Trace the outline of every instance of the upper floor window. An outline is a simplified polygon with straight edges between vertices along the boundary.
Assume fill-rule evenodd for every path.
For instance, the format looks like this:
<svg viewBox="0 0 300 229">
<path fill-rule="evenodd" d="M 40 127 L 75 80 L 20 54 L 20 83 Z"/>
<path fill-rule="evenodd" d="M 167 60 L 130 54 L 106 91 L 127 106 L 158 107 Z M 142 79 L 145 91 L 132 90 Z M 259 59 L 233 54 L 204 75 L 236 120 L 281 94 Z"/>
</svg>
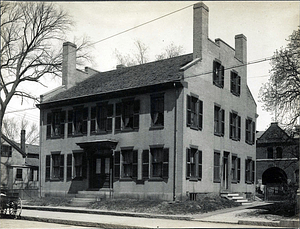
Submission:
<svg viewBox="0 0 300 229">
<path fill-rule="evenodd" d="M 231 93 L 237 96 L 241 95 L 240 94 L 241 82 L 241 78 L 236 72 L 232 71 L 231 72 Z"/>
<path fill-rule="evenodd" d="M 245 139 L 246 143 L 250 144 L 254 144 L 255 142 L 255 123 L 251 118 L 247 118 L 246 121 L 246 137 Z"/>
<path fill-rule="evenodd" d="M 203 120 L 203 102 L 197 98 L 193 96 L 187 95 L 187 126 L 189 126 L 196 129 L 202 130 Z"/>
<path fill-rule="evenodd" d="M 220 62 L 214 61 L 213 62 L 213 84 L 221 88 L 225 87 L 224 86 L 224 66 L 222 66 Z"/>
<path fill-rule="evenodd" d="M 139 119 L 140 105 L 140 101 L 138 100 L 125 100 L 120 103 L 116 103 L 116 111 L 115 126 L 115 130 L 127 130 L 138 129 L 139 127 Z"/>
<path fill-rule="evenodd" d="M 224 136 L 225 130 L 225 111 L 220 107 L 215 105 L 214 108 L 214 134 L 218 136 Z"/>
<path fill-rule="evenodd" d="M 160 95 L 152 95 L 151 98 L 151 116 L 152 126 L 155 127 L 163 127 L 164 125 L 164 95 L 162 94 L 158 94 Z"/>
<path fill-rule="evenodd" d="M 234 140 L 238 140 L 239 141 L 241 137 L 241 117 L 235 112 L 230 112 L 230 138 Z"/>
<path fill-rule="evenodd" d="M 282 153 L 283 151 L 281 147 L 277 147 L 276 150 L 276 158 L 282 158 Z"/>
<path fill-rule="evenodd" d="M 267 150 L 267 158 L 269 159 L 273 159 L 273 148 L 272 147 L 268 147 Z"/>
<path fill-rule="evenodd" d="M 186 163 L 187 169 L 187 177 L 188 179 L 191 178 L 201 179 L 202 177 L 202 151 L 198 151 L 197 149 L 193 148 L 188 148 L 187 151 L 187 159 Z"/>
<path fill-rule="evenodd" d="M 46 137 L 49 138 L 55 138 L 64 137 L 64 127 L 66 116 L 66 111 L 62 111 L 61 110 L 57 111 L 54 111 L 47 113 L 47 132 Z"/>
<path fill-rule="evenodd" d="M 68 113 L 68 136 L 77 135 L 86 135 L 87 133 L 88 114 L 88 108 L 86 107 L 75 107 L 73 110 L 69 110 Z"/>
<path fill-rule="evenodd" d="M 113 108 L 113 104 L 103 103 L 101 103 L 96 106 L 97 107 L 92 107 L 91 110 L 91 133 L 111 132 L 112 130 L 112 126 Z"/>
<path fill-rule="evenodd" d="M 2 145 L 1 148 L 1 156 L 6 157 L 11 157 L 12 155 L 12 147 L 9 145 Z"/>
</svg>

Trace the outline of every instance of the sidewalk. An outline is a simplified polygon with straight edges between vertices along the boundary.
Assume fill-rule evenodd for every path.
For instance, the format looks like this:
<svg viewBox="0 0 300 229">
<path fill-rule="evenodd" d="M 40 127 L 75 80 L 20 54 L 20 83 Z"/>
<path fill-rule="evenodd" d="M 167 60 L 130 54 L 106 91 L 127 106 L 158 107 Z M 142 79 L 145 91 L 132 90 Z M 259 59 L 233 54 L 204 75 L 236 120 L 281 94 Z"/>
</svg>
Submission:
<svg viewBox="0 0 300 229">
<path fill-rule="evenodd" d="M 237 228 L 243 225 L 251 225 L 257 227 L 299 227 L 299 222 L 293 221 L 286 222 L 276 221 L 268 219 L 252 218 L 243 215 L 243 213 L 254 211 L 253 207 L 265 204 L 260 202 L 254 202 L 254 204 L 250 206 L 243 206 L 215 211 L 203 214 L 189 215 L 163 215 L 143 213 L 118 212 L 114 211 L 107 211 L 83 208 L 63 207 L 23 206 L 22 217 L 24 219 L 56 223 L 61 223 L 73 225 L 89 227 L 118 228 L 148 228 L 161 227 L 166 228 L 171 227 L 175 228 L 184 227 L 199 227 L 199 225 L 205 225 L 205 227 L 212 227 L 218 223 L 228 224 L 228 227 L 233 227 L 232 224 Z"/>
</svg>

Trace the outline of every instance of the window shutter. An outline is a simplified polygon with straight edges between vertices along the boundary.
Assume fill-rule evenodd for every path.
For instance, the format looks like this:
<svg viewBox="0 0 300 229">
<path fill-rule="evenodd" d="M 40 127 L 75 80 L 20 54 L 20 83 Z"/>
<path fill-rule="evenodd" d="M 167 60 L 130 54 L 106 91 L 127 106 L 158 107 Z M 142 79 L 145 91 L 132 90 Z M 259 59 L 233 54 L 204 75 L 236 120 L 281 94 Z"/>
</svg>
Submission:
<svg viewBox="0 0 300 229">
<path fill-rule="evenodd" d="M 222 109 L 220 110 L 221 114 L 221 133 L 224 137 L 225 131 L 225 113 L 224 109 Z"/>
<path fill-rule="evenodd" d="M 203 102 L 200 100 L 198 100 L 198 127 L 201 131 L 202 130 L 203 124 Z"/>
<path fill-rule="evenodd" d="M 221 65 L 221 86 L 223 89 L 224 85 L 224 66 Z"/>
<path fill-rule="evenodd" d="M 240 182 L 241 174 L 241 159 L 239 158 L 237 158 L 237 182 Z"/>
<path fill-rule="evenodd" d="M 134 100 L 134 110 L 133 123 L 133 127 L 134 129 L 138 129 L 139 127 L 139 122 L 140 106 L 140 100 Z"/>
<path fill-rule="evenodd" d="M 63 180 L 64 180 L 64 154 L 61 154 L 60 157 L 60 179 Z"/>
<path fill-rule="evenodd" d="M 60 134 L 62 138 L 64 138 L 65 128 L 66 113 L 66 111 L 61 111 L 60 118 Z"/>
<path fill-rule="evenodd" d="M 202 151 L 198 151 L 198 178 L 201 179 L 202 177 Z"/>
<path fill-rule="evenodd" d="M 247 163 L 248 165 L 247 159 L 245 159 L 245 183 L 247 183 L 248 179 L 247 180 L 248 176 L 247 178 L 248 173 L 247 166 L 248 168 Z"/>
<path fill-rule="evenodd" d="M 115 130 L 121 130 L 121 123 L 122 107 L 122 103 L 116 103 L 116 110 L 115 125 Z"/>
<path fill-rule="evenodd" d="M 138 152 L 139 151 L 135 150 L 131 153 L 133 153 L 133 161 L 132 165 L 133 169 L 132 174 L 132 178 L 133 178 L 137 179 L 138 175 Z"/>
<path fill-rule="evenodd" d="M 67 181 L 71 180 L 72 178 L 72 154 L 67 154 Z"/>
<path fill-rule="evenodd" d="M 113 104 L 108 104 L 107 107 L 107 123 L 106 130 L 110 132 L 112 131 L 112 124 L 113 108 Z"/>
<path fill-rule="evenodd" d="M 93 107 L 91 107 L 91 125 L 90 123 L 91 127 L 90 127 L 91 129 L 91 133 L 95 133 L 96 131 L 96 121 L 97 107 L 95 106 Z"/>
<path fill-rule="evenodd" d="M 83 153 L 82 156 L 82 176 L 85 180 L 87 177 L 87 158 L 86 153 Z"/>
<path fill-rule="evenodd" d="M 238 140 L 242 139 L 241 138 L 241 117 L 240 116 L 236 117 L 238 118 Z"/>
<path fill-rule="evenodd" d="M 84 107 L 86 108 L 83 108 L 83 117 L 82 128 L 82 132 L 83 134 L 87 134 L 87 130 L 88 118 L 88 112 L 89 114 L 88 109 L 88 107 Z"/>
<path fill-rule="evenodd" d="M 142 178 L 145 179 L 149 179 L 149 150 L 143 150 L 142 157 Z"/>
<path fill-rule="evenodd" d="M 255 122 L 252 122 L 252 144 L 256 143 L 255 142 Z"/>
<path fill-rule="evenodd" d="M 47 138 L 51 138 L 51 131 L 52 117 L 52 112 L 48 112 L 47 115 L 47 131 L 46 136 Z"/>
<path fill-rule="evenodd" d="M 239 96 L 241 92 L 241 77 L 239 76 L 237 76 L 238 80 L 237 84 L 239 85 L 237 85 L 238 89 L 237 91 L 238 93 Z"/>
<path fill-rule="evenodd" d="M 187 126 L 190 126 L 191 124 L 191 96 L 187 95 Z"/>
<path fill-rule="evenodd" d="M 166 147 L 163 151 L 163 166 L 162 177 L 164 178 L 168 178 L 169 176 L 169 149 L 167 148 Z"/>
<path fill-rule="evenodd" d="M 252 171 L 251 176 L 251 182 L 254 183 L 255 181 L 255 161 L 251 161 L 252 163 L 252 169 L 251 173 Z"/>
<path fill-rule="evenodd" d="M 118 180 L 119 178 L 120 180 L 120 151 L 115 151 L 114 156 L 114 179 Z"/>
<path fill-rule="evenodd" d="M 233 131 L 234 127 L 233 124 L 234 126 L 233 119 L 233 113 L 230 112 L 230 130 L 229 128 L 230 134 L 229 135 L 232 140 L 233 137 Z"/>
<path fill-rule="evenodd" d="M 46 155 L 46 169 L 45 178 L 46 182 L 48 180 L 50 180 L 50 155 Z"/>
<path fill-rule="evenodd" d="M 191 150 L 192 149 L 188 148 L 186 150 L 186 176 L 188 179 L 191 175 L 191 168 L 190 164 Z"/>
<path fill-rule="evenodd" d="M 217 64 L 214 60 L 213 62 L 213 84 L 215 84 L 215 82 L 217 79 L 217 73 L 216 75 L 217 69 Z"/>
<path fill-rule="evenodd" d="M 69 110 L 68 113 L 68 136 L 74 135 L 73 134 L 73 110 Z"/>
<path fill-rule="evenodd" d="M 231 86 L 230 87 L 231 93 L 233 93 L 235 89 L 235 87 L 234 83 L 235 85 L 234 81 L 235 79 L 234 78 L 234 74 L 231 70 L 230 75 L 230 80 Z"/>
</svg>

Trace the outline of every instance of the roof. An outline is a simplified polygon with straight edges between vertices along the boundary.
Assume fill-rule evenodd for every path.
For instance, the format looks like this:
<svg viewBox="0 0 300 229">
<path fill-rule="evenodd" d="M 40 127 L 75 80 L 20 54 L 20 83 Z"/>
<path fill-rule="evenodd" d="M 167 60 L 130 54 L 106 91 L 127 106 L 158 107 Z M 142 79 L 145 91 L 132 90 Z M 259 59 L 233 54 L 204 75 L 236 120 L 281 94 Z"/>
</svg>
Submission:
<svg viewBox="0 0 300 229">
<path fill-rule="evenodd" d="M 123 68 L 110 71 L 97 73 L 69 89 L 55 95 L 42 103 L 46 103 L 69 99 L 73 99 L 93 95 L 99 95 L 112 92 L 148 86 L 166 83 L 181 79 L 183 76 L 183 71 L 179 69 L 193 60 L 193 54 L 188 54 L 176 57 L 144 64 L 130 67 L 123 67 Z"/>
<path fill-rule="evenodd" d="M 2 133 L 2 138 L 10 145 L 14 148 L 24 157 L 26 157 L 27 154 L 14 142 L 4 135 Z"/>
</svg>

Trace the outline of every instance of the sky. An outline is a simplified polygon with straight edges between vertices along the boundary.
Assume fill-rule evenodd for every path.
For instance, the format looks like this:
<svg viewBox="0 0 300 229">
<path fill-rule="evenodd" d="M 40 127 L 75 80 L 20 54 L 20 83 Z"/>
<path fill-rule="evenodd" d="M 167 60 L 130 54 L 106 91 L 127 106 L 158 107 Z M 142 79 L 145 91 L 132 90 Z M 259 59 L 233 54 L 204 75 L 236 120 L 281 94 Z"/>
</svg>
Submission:
<svg viewBox="0 0 300 229">
<path fill-rule="evenodd" d="M 77 2 L 54 2 L 60 7 L 67 11 L 75 23 L 71 31 L 65 34 L 67 41 L 74 42 L 74 37 L 79 38 L 86 36 L 94 44 L 89 50 L 93 61 L 88 66 L 100 71 L 106 71 L 114 69 L 118 63 L 114 54 L 116 49 L 123 54 L 133 53 L 135 49 L 134 44 L 135 40 L 141 40 L 148 48 L 148 61 L 154 61 L 156 55 L 161 53 L 164 48 L 172 43 L 183 48 L 183 54 L 192 53 L 193 11 L 193 5 L 197 1 L 123 1 L 103 2 L 99 1 Z M 234 35 L 243 34 L 247 37 L 248 62 L 270 58 L 276 50 L 287 45 L 286 39 L 297 29 L 300 23 L 299 17 L 300 7 L 300 1 L 203 1 L 209 8 L 209 39 L 214 40 L 219 38 L 234 48 Z M 257 104 L 257 130 L 266 130 L 274 119 L 274 115 L 263 110 L 263 105 L 259 100 L 259 91 L 263 83 L 268 81 L 270 68 L 270 61 L 263 61 L 259 63 L 248 65 L 248 85 Z M 26 119 L 39 125 L 39 111 L 32 101 L 21 101 L 16 98 L 10 103 L 5 116 L 19 118 L 25 116 Z M 61 79 L 51 79 L 43 79 L 44 87 L 38 84 L 23 85 L 23 89 L 38 97 L 43 94 L 61 85 Z M 121 33 L 136 26 L 137 28 Z M 161 19 L 151 21 L 157 18 Z"/>
</svg>

